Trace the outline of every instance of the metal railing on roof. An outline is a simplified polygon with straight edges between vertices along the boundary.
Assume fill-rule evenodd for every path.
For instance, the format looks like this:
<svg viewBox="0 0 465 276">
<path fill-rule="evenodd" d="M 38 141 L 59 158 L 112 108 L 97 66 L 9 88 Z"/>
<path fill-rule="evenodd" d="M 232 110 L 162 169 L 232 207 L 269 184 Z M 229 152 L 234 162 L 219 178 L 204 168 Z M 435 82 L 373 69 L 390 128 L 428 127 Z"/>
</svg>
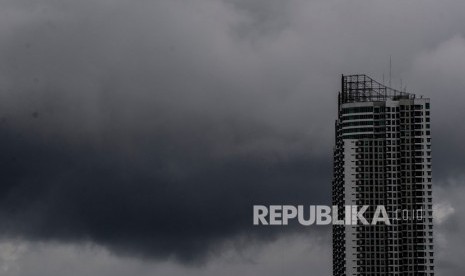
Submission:
<svg viewBox="0 0 465 276">
<path fill-rule="evenodd" d="M 352 75 L 342 76 L 342 99 L 342 103 L 359 102 L 384 101 L 388 99 L 396 100 L 403 99 L 415 99 L 415 94 L 408 93 L 403 91 L 400 91 L 384 85 L 363 74 L 358 74 L 356 75 Z"/>
</svg>

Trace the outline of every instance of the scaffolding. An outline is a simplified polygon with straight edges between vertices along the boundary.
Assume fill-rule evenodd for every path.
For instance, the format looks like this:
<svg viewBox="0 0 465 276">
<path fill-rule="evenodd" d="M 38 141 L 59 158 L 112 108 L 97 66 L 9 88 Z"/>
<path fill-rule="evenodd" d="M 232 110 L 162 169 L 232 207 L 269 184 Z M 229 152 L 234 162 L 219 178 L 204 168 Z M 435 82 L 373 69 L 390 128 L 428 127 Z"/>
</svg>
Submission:
<svg viewBox="0 0 465 276">
<path fill-rule="evenodd" d="M 396 100 L 403 99 L 415 99 L 415 94 L 411 94 L 406 92 L 397 90 L 384 85 L 363 74 L 359 74 L 357 75 L 348 75 L 346 76 L 342 75 L 342 90 L 341 97 L 342 103 L 359 102 L 384 101 L 388 99 Z"/>
</svg>

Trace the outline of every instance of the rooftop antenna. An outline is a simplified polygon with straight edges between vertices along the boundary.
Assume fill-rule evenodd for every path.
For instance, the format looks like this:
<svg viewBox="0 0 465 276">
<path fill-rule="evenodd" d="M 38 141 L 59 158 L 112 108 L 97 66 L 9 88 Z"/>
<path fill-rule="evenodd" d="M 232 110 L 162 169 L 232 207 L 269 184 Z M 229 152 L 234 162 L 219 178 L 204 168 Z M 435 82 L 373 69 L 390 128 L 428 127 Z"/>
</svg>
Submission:
<svg viewBox="0 0 465 276">
<path fill-rule="evenodd" d="M 389 87 L 391 87 L 392 73 L 392 61 L 391 56 L 390 54 L 389 61 Z"/>
</svg>

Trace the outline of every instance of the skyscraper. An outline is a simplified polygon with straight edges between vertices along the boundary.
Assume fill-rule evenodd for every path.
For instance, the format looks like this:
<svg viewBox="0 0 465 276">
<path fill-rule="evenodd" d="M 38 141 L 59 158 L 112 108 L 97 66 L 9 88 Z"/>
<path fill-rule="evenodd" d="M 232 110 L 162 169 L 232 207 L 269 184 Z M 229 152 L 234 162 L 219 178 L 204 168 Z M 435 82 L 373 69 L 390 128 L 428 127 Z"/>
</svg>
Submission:
<svg viewBox="0 0 465 276">
<path fill-rule="evenodd" d="M 365 214 L 368 219 L 373 212 L 373 206 L 384 205 L 390 218 L 391 224 L 345 226 L 341 225 L 333 225 L 333 272 L 334 276 L 371 275 L 401 275 L 430 276 L 434 274 L 432 200 L 430 117 L 430 100 L 385 86 L 365 75 L 342 76 L 342 86 L 338 98 L 338 118 L 335 125 L 334 172 L 332 191 L 333 205 L 339 205 L 340 214 L 343 218 L 343 205 L 372 206 Z"/>
</svg>

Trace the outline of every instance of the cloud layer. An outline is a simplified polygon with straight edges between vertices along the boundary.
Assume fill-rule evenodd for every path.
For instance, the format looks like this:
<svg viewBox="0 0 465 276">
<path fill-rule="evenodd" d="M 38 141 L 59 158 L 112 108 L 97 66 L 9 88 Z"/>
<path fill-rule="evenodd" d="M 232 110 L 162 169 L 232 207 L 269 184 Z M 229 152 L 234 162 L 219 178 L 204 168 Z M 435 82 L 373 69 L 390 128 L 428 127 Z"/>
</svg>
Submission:
<svg viewBox="0 0 465 276">
<path fill-rule="evenodd" d="M 463 131 L 460 127 L 465 114 L 462 108 L 465 64 L 465 46 L 462 11 L 465 5 L 462 1 L 365 1 L 303 1 L 223 0 L 97 1 L 7 0 L 0 4 L 0 160 L 1 167 L 0 204 L 0 233 L 6 238 L 73 243 L 91 242 L 120 254 L 196 262 L 220 252 L 227 242 L 244 239 L 272 240 L 278 235 L 307 230 L 292 227 L 284 229 L 252 228 L 251 205 L 256 204 L 309 204 L 328 203 L 330 198 L 333 127 L 340 73 L 366 73 L 387 82 L 389 55 L 393 61 L 393 87 L 407 84 L 408 91 L 432 97 L 435 177 L 438 181 L 457 176 L 463 169 Z"/>
</svg>

